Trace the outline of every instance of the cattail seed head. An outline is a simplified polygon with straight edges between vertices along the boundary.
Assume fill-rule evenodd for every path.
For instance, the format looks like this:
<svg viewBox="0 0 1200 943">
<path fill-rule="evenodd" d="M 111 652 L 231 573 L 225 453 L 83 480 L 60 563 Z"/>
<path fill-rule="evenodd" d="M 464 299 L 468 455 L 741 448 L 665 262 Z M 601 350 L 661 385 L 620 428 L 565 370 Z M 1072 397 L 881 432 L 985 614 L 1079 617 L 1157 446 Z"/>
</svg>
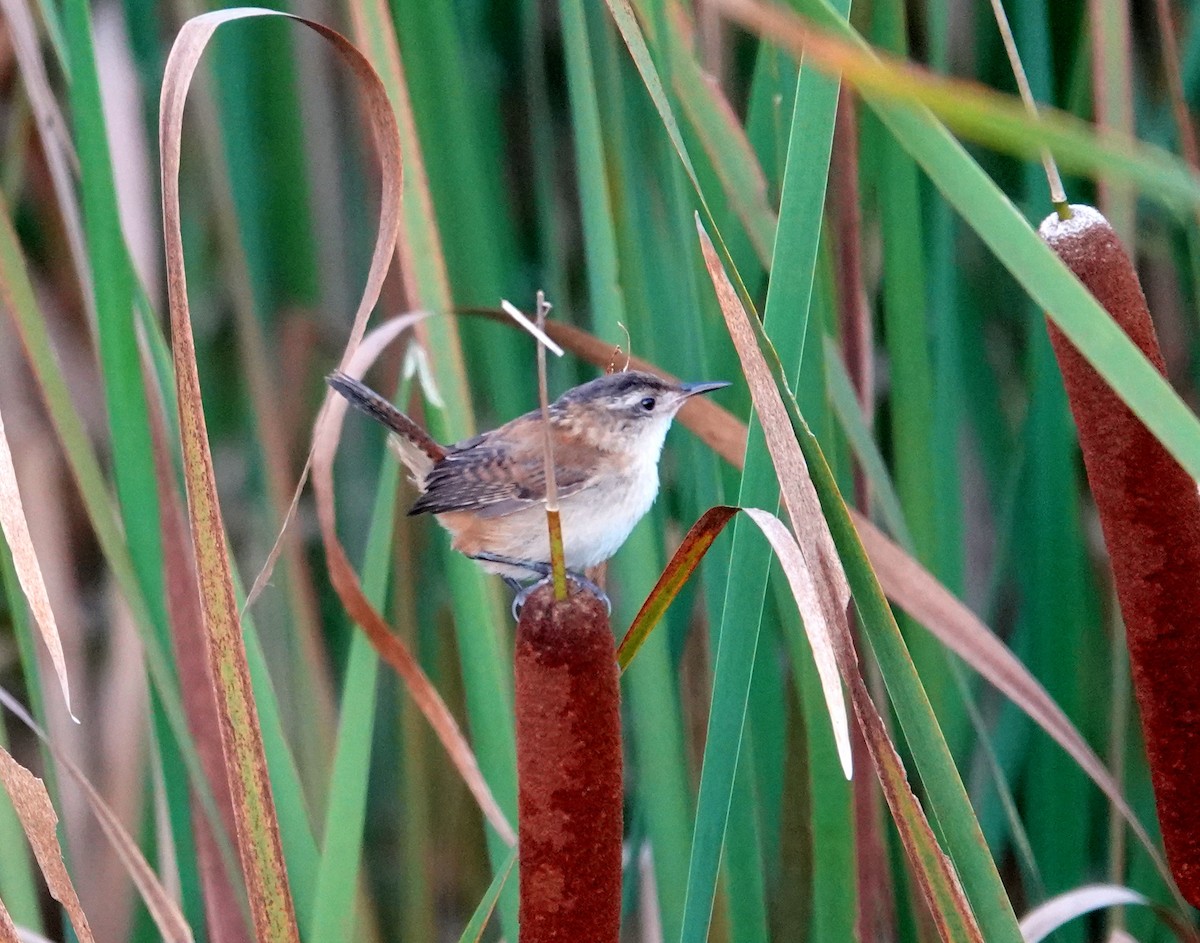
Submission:
<svg viewBox="0 0 1200 943">
<path fill-rule="evenodd" d="M 1200 494 L 1194 481 L 1053 323 L 1047 325 L 1065 384 L 1112 565 L 1114 581 L 1127 633 L 1133 678 L 1168 862 L 1184 896 L 1194 905 L 1200 905 L 1200 802 L 1195 801 L 1200 777 Z M 1164 362 L 1137 275 L 1114 230 L 1099 212 L 1089 206 L 1072 206 L 1072 219 L 1046 218 L 1039 230 L 1043 238 L 1157 368 L 1165 374 Z"/>
<path fill-rule="evenodd" d="M 520 930 L 522 943 L 618 943 L 620 920 L 623 803 L 619 684 L 614 639 L 604 605 L 593 594 L 576 593 L 557 603 L 550 586 L 544 586 L 528 597 L 518 623 L 515 648 L 515 704 L 519 797 Z"/>
</svg>

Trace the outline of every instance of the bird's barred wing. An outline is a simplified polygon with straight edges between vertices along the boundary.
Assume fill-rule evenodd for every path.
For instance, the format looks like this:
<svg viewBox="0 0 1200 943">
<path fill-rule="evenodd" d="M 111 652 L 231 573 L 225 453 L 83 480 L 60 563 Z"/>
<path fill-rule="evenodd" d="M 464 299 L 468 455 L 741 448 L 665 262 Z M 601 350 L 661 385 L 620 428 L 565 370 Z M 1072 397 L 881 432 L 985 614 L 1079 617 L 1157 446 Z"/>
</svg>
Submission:
<svg viewBox="0 0 1200 943">
<path fill-rule="evenodd" d="M 501 517 L 543 502 L 545 495 L 544 459 L 541 447 L 515 447 L 508 441 L 489 441 L 489 436 L 483 436 L 450 450 L 425 477 L 425 491 L 411 508 L 408 514 L 435 513 L 462 510 L 474 510 L 486 517 Z M 558 449 L 555 454 L 556 480 L 559 495 L 565 497 L 580 491 L 592 476 L 593 463 L 569 449 Z"/>
</svg>

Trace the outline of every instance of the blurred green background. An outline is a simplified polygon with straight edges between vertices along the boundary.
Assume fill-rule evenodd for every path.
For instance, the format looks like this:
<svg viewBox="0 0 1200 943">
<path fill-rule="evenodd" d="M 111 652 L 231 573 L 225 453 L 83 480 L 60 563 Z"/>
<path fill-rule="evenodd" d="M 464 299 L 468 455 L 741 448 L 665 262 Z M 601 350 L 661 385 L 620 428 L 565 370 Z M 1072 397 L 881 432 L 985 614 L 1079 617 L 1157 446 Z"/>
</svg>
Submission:
<svg viewBox="0 0 1200 943">
<path fill-rule="evenodd" d="M 746 421 L 751 400 L 700 258 L 694 212 L 719 232 L 846 497 L 875 519 L 1003 638 L 1103 757 L 1150 829 L 1153 803 L 1102 542 L 1040 304 L 1031 298 L 1020 263 L 999 260 L 985 243 L 1007 238 L 963 175 L 955 209 L 897 126 L 907 107 L 860 100 L 825 74 L 729 21 L 716 1 L 634 0 L 635 21 L 655 78 L 646 80 L 604 0 L 299 0 L 285 9 L 337 27 L 371 55 L 400 110 L 406 169 L 401 248 L 376 318 L 426 308 L 426 371 L 410 376 L 400 343 L 367 377 L 450 442 L 535 405 L 534 345 L 526 335 L 452 310 L 551 299 L 554 315 L 685 378 L 737 380 L 716 399 Z M 3 0 L 0 34 L 0 200 L 18 238 L 0 245 L 0 403 L 27 514 L 61 628 L 81 727 L 66 719 L 6 557 L 0 617 L 0 683 L 28 706 L 110 802 L 181 904 L 197 939 L 224 939 L 206 916 L 185 752 L 165 717 L 163 689 L 206 685 L 174 662 L 146 401 L 173 415 L 159 206 L 158 97 L 168 48 L 195 3 Z M 739 522 L 720 538 L 623 680 L 627 764 L 625 940 L 930 940 L 936 936 L 866 762 L 854 788 L 842 778 L 796 609 L 760 535 Z M 326 375 L 338 362 L 369 261 L 379 201 L 378 167 L 352 78 L 313 34 L 275 20 L 222 28 L 189 95 L 181 174 L 189 291 L 205 409 L 229 541 L 243 585 L 262 568 L 303 463 Z M 244 625 L 297 914 L 305 940 L 455 941 L 506 857 L 411 701 L 347 618 L 329 584 L 310 496 L 304 495 L 274 576 Z M 1112 130 L 1124 165 L 1084 129 L 1062 147 L 1072 202 L 1098 202 L 1136 259 L 1175 389 L 1196 403 L 1197 195 L 1178 116 L 1200 97 L 1200 18 L 1192 2 L 1008 0 L 1006 8 L 1037 100 Z M 508 598 L 502 585 L 452 553 L 434 522 L 402 515 L 410 498 L 376 428 L 350 416 L 336 466 L 339 528 L 368 589 L 461 720 L 499 803 L 516 817 Z M 1121 883 L 1171 907 L 1164 882 L 1097 789 L 1049 737 L 909 619 L 900 624 L 1016 915 L 1088 882 Z M 614 630 L 623 633 L 688 526 L 716 502 L 776 507 L 779 488 L 753 425 L 744 477 L 683 428 L 668 437 L 659 502 L 608 567 Z M 871 43 L 932 71 L 1015 93 L 991 7 L 960 0 L 794 0 L 820 23 L 844 16 Z M 157 940 L 156 930 L 77 790 L 9 714 L 0 729 L 16 756 L 48 779 L 72 876 L 99 940 Z M 1050 211 L 1034 127 L 958 123 L 978 164 L 1033 226 Z M 62 938 L 17 824 L 0 797 L 0 897 L 21 927 Z M 1054 940 L 1175 939 L 1147 907 L 1075 920 Z M 120 512 L 107 543 L 67 461 L 90 447 Z M 892 731 L 936 831 L 941 811 L 896 725 Z M 551 395 L 598 372 L 572 356 L 551 365 Z M 513 879 L 484 938 L 516 939 Z M 154 685 L 142 651 L 152 637 L 169 656 Z M 66 412 L 87 436 L 63 446 Z M 70 394 L 46 411 L 56 375 Z M 141 384 L 138 350 L 158 369 Z M 719 880 L 705 881 L 724 839 Z M 12 287 L 27 270 L 32 296 Z"/>
</svg>

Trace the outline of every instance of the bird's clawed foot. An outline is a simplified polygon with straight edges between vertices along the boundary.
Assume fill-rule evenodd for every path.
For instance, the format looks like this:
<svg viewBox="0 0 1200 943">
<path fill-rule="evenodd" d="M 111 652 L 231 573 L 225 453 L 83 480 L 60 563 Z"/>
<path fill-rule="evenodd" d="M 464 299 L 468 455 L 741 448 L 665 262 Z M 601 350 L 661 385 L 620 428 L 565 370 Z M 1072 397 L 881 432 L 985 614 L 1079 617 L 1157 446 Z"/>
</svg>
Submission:
<svg viewBox="0 0 1200 943">
<path fill-rule="evenodd" d="M 546 573 L 539 579 L 526 585 L 522 585 L 512 578 L 505 577 L 505 582 L 516 590 L 516 594 L 513 600 L 511 610 L 514 620 L 519 620 L 521 610 L 530 594 L 539 588 L 552 582 L 553 578 L 552 574 Z M 612 609 L 611 602 L 606 592 L 598 584 L 581 574 L 568 570 L 565 575 L 568 581 L 572 582 L 582 589 L 586 590 L 596 596 L 605 605 L 606 614 L 610 615 Z"/>
<path fill-rule="evenodd" d="M 484 551 L 471 556 L 476 560 L 526 570 L 540 578 L 527 585 L 515 577 L 502 574 L 502 579 L 516 594 L 511 609 L 514 620 L 519 619 L 519 613 L 529 595 L 538 588 L 552 581 L 552 569 L 549 563 L 524 561 Z M 606 608 L 606 614 L 611 614 L 611 601 L 603 588 L 582 574 L 567 569 L 566 578 L 581 588 L 590 592 L 603 602 Z"/>
</svg>

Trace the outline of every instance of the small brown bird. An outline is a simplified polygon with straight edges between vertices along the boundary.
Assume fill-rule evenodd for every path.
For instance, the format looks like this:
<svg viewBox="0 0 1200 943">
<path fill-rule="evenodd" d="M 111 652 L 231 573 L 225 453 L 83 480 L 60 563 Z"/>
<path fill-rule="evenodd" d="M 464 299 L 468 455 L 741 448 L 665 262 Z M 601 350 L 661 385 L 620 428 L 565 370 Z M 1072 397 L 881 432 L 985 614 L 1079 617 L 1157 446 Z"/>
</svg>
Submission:
<svg viewBox="0 0 1200 943">
<path fill-rule="evenodd" d="M 442 446 L 392 404 L 355 379 L 336 371 L 327 382 L 349 402 L 392 430 L 389 442 L 421 493 L 408 514 L 432 513 L 452 536 L 452 547 L 519 589 L 519 581 L 549 575 L 549 539 L 545 512 L 544 421 L 540 410 L 527 413 L 495 429 L 451 446 Z M 596 589 L 581 573 L 612 557 L 653 503 L 659 490 L 658 464 L 664 440 L 675 414 L 689 397 L 729 386 L 727 382 L 677 383 L 644 372 L 628 371 L 604 376 L 568 390 L 548 407 L 566 566 L 575 581 Z"/>
</svg>

